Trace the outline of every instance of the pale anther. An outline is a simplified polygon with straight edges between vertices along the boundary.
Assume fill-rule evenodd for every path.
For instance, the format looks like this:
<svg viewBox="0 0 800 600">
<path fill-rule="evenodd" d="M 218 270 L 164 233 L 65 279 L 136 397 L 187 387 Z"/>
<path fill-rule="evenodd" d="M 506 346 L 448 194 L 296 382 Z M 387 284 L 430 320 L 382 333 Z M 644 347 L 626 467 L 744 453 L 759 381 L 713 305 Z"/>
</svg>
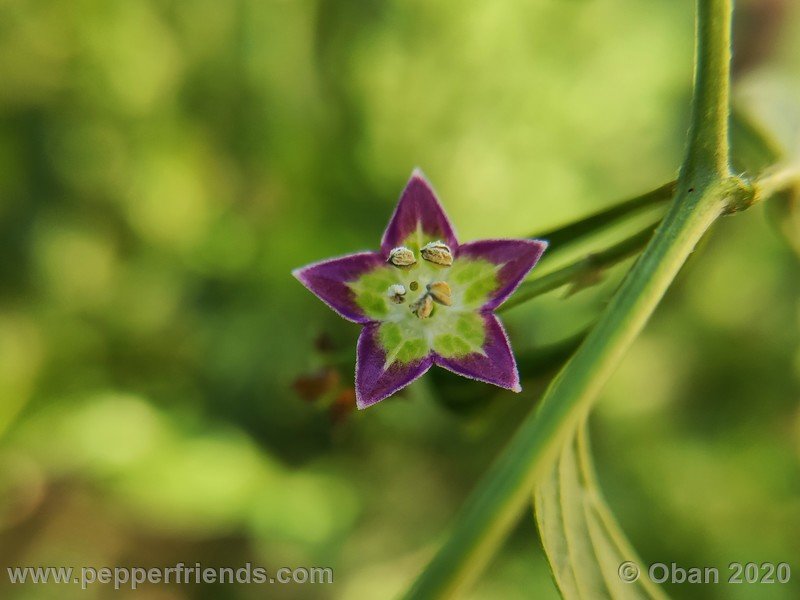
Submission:
<svg viewBox="0 0 800 600">
<path fill-rule="evenodd" d="M 397 247 L 391 250 L 388 261 L 394 265 L 400 267 L 405 267 L 410 266 L 416 263 L 416 259 L 413 251 L 406 247 L 400 246 L 402 247 Z"/>
<path fill-rule="evenodd" d="M 410 305 L 411 310 L 418 318 L 423 319 L 429 318 L 433 310 L 433 302 L 431 298 L 428 294 L 426 294 Z"/>
<path fill-rule="evenodd" d="M 430 296 L 437 302 L 444 305 L 449 306 L 452 304 L 451 295 L 451 289 L 448 283 L 441 281 L 436 281 L 427 285 L 427 289 Z"/>
<path fill-rule="evenodd" d="M 394 284 L 389 286 L 387 293 L 388 297 L 395 303 L 400 304 L 404 302 L 405 298 L 406 291 L 404 286 L 399 284 Z"/>
<path fill-rule="evenodd" d="M 443 266 L 451 266 L 453 262 L 453 258 L 451 250 L 447 245 L 440 241 L 427 243 L 421 250 L 421 255 L 424 260 Z"/>
</svg>

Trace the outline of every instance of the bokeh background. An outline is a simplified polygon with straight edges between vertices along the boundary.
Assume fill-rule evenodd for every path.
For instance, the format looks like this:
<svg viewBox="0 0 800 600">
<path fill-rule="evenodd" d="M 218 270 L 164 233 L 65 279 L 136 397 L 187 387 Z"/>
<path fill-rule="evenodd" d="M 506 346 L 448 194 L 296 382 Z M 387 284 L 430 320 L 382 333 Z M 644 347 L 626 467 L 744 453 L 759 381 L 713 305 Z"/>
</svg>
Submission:
<svg viewBox="0 0 800 600">
<path fill-rule="evenodd" d="M 2 598 L 106 598 L 108 586 L 10 586 L 4 568 L 10 565 L 171 566 L 178 562 L 208 566 L 330 566 L 336 571 L 333 586 L 144 586 L 136 598 L 388 598 L 404 588 L 431 556 L 466 496 L 564 358 L 546 351 L 586 328 L 602 309 L 624 270 L 616 269 L 601 285 L 565 298 L 562 289 L 504 314 L 514 347 L 531 366 L 520 396 L 431 373 L 406 393 L 364 412 L 352 412 L 352 368 L 357 326 L 343 322 L 290 277 L 290 269 L 326 257 L 374 247 L 412 167 L 420 165 L 437 188 L 463 239 L 531 235 L 674 179 L 684 143 L 691 89 L 693 10 L 690 0 L 374 1 L 273 0 L 0 0 L 0 561 Z M 686 598 L 797 598 L 800 594 L 800 275 L 799 260 L 760 207 L 721 222 L 690 263 L 604 393 L 593 423 L 593 437 L 604 494 L 645 560 L 725 568 L 730 561 L 789 561 L 796 582 L 785 586 L 674 586 L 669 593 Z M 739 2 L 736 53 L 736 103 L 770 128 L 789 152 L 797 150 L 800 125 L 800 7 L 788 0 Z M 526 515 L 468 598 L 557 598 L 530 516 Z M 558 248 L 538 271 L 558 265 Z"/>
</svg>

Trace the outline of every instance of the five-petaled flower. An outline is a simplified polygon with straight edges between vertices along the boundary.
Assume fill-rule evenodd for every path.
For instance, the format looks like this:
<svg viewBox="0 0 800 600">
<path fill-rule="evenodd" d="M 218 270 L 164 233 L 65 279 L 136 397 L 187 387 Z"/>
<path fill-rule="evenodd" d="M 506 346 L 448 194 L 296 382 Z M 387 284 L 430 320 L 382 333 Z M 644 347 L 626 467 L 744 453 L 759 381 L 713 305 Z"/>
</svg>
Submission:
<svg viewBox="0 0 800 600">
<path fill-rule="evenodd" d="M 356 395 L 358 408 L 365 408 L 386 398 L 421 376 L 434 364 L 458 374 L 518 392 L 521 388 L 516 363 L 503 327 L 493 311 L 507 299 L 540 258 L 547 244 L 541 240 L 495 239 L 459 244 L 452 226 L 425 177 L 417 170 L 412 175 L 384 233 L 379 252 L 364 252 L 318 262 L 293 271 L 298 280 L 344 318 L 363 325 L 357 346 Z"/>
</svg>

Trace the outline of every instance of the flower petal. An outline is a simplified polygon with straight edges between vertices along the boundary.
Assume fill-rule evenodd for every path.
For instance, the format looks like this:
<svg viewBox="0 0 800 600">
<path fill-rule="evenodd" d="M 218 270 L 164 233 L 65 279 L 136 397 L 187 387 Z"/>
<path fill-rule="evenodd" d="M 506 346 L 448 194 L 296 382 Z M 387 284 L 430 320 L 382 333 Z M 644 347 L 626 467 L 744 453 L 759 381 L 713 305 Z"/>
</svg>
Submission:
<svg viewBox="0 0 800 600">
<path fill-rule="evenodd" d="M 383 254 L 387 257 L 393 248 L 406 244 L 410 236 L 419 230 L 424 234 L 424 239 L 418 241 L 416 250 L 427 242 L 441 240 L 454 249 L 458 246 L 456 235 L 450 222 L 438 200 L 434 191 L 421 172 L 417 169 L 413 173 L 401 196 L 396 208 L 383 235 L 381 246 Z"/>
<path fill-rule="evenodd" d="M 485 340 L 482 347 L 482 352 L 473 352 L 460 357 L 445 358 L 438 355 L 434 356 L 435 364 L 460 375 L 488 383 L 517 392 L 521 391 L 517 366 L 504 329 L 498 318 L 489 312 L 481 315 L 484 320 L 486 331 Z"/>
<path fill-rule="evenodd" d="M 357 350 L 356 375 L 356 397 L 358 409 L 362 409 L 372 405 L 388 397 L 424 374 L 433 364 L 432 355 L 427 355 L 420 359 L 404 363 L 396 360 L 386 367 L 386 353 L 378 338 L 379 323 L 370 323 L 363 328 L 358 341 Z"/>
<path fill-rule="evenodd" d="M 367 272 L 384 266 L 384 261 L 380 254 L 375 252 L 364 252 L 318 262 L 296 270 L 292 273 L 302 284 L 344 318 L 357 323 L 367 323 L 372 321 L 357 304 L 354 291 L 346 284 L 357 279 Z"/>
<path fill-rule="evenodd" d="M 498 287 L 488 295 L 488 301 L 483 305 L 483 309 L 493 310 L 502 304 L 512 293 L 538 261 L 546 248 L 548 243 L 542 240 L 506 239 L 494 239 L 477 241 L 461 245 L 458 249 L 458 259 L 466 257 L 475 260 L 483 259 L 500 267 L 497 272 Z"/>
</svg>

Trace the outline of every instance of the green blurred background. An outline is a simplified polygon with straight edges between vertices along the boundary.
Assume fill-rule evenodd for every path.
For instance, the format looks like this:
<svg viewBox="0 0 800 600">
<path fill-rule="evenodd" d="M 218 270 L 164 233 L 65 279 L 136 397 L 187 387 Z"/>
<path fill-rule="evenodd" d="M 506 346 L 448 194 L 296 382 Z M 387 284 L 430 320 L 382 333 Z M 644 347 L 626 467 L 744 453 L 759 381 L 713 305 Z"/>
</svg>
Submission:
<svg viewBox="0 0 800 600">
<path fill-rule="evenodd" d="M 463 240 L 530 235 L 672 180 L 680 163 L 691 93 L 693 6 L 689 0 L 400 1 L 213 0 L 0 0 L 0 557 L 2 598 L 105 598 L 109 586 L 9 586 L 5 565 L 172 566 L 178 562 L 223 566 L 330 566 L 336 571 L 334 586 L 144 586 L 136 598 L 388 598 L 408 584 L 443 539 L 458 507 L 553 374 L 551 369 L 527 379 L 519 396 L 430 374 L 403 395 L 364 412 L 351 412 L 353 353 L 359 327 L 342 321 L 291 278 L 290 269 L 326 257 L 374 247 L 412 167 L 420 165 L 437 188 Z M 800 598 L 800 267 L 761 208 L 721 222 L 685 271 L 603 395 L 592 429 L 599 471 L 609 502 L 645 560 L 720 567 L 732 561 L 787 561 L 795 568 L 795 582 L 785 586 L 674 586 L 669 593 L 686 598 Z M 797 149 L 800 124 L 800 7 L 788 0 L 741 2 L 737 20 L 737 102 L 768 123 L 788 150 Z M 504 315 L 513 343 L 522 356 L 572 336 L 595 318 L 620 279 L 614 272 L 602 286 L 568 297 L 552 293 Z M 529 514 L 468 597 L 476 599 L 557 597 Z"/>
</svg>

